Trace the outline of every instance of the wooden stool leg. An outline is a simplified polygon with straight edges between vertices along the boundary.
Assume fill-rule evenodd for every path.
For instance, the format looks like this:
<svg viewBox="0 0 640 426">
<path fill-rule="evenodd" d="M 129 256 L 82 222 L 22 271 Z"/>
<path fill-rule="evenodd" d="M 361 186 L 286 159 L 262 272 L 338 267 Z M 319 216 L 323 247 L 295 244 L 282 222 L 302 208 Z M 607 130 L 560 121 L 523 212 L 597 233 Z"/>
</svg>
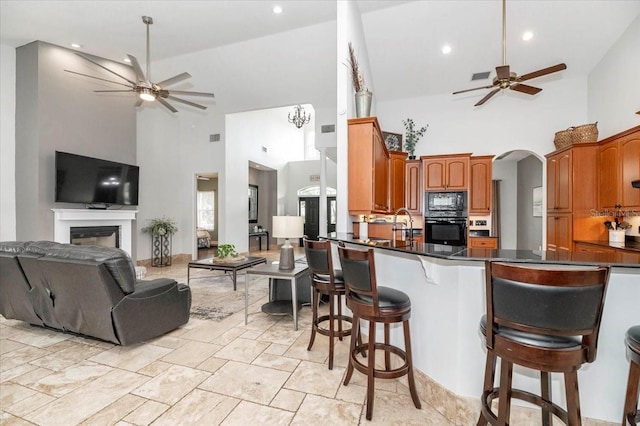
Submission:
<svg viewBox="0 0 640 426">
<path fill-rule="evenodd" d="M 375 321 L 369 321 L 368 351 L 369 359 L 368 358 L 367 381 L 367 392 L 366 415 L 367 420 L 372 420 L 372 415 L 374 399 L 374 391 L 375 385 L 374 380 L 375 358 Z"/>
<path fill-rule="evenodd" d="M 640 376 L 640 365 L 632 361 L 630 364 L 625 402 L 624 407 L 624 414 L 622 424 L 625 425 L 633 425 L 636 420 L 639 394 Z"/>
<path fill-rule="evenodd" d="M 391 363 L 390 359 L 391 353 L 388 349 L 390 345 L 390 326 L 387 322 L 384 325 L 384 333 L 385 355 L 385 370 L 390 372 L 391 368 Z"/>
<path fill-rule="evenodd" d="M 335 325 L 334 305 L 335 299 L 333 294 L 329 294 L 329 361 L 328 366 L 329 370 L 333 369 L 334 345 Z"/>
<path fill-rule="evenodd" d="M 314 287 L 312 287 L 312 327 L 310 341 L 307 350 L 310 351 L 313 345 L 315 339 L 318 320 L 318 313 L 319 295 L 317 289 Z"/>
<path fill-rule="evenodd" d="M 512 390 L 512 379 L 513 363 L 507 361 L 501 358 L 500 386 L 499 395 L 498 425 L 507 425 L 509 421 Z"/>
<path fill-rule="evenodd" d="M 357 353 L 357 345 L 361 344 L 359 321 L 356 315 L 354 313 L 352 319 L 355 329 L 352 329 L 350 344 L 349 357 L 345 379 L 343 383 L 346 386 L 349 382 L 353 374 L 354 368 L 355 357 Z"/>
<path fill-rule="evenodd" d="M 482 401 L 483 405 L 487 394 L 488 395 L 493 389 L 495 378 L 495 370 L 497 357 L 495 355 L 490 349 L 487 349 L 487 354 L 485 370 L 483 390 Z M 488 425 L 488 421 L 485 417 L 482 410 L 477 423 L 477 426 L 484 426 Z"/>
<path fill-rule="evenodd" d="M 342 318 L 342 312 L 341 295 L 337 294 L 336 300 L 337 298 L 338 320 L 338 326 L 339 340 L 341 341 L 343 340 L 342 333 L 343 329 L 342 322 L 341 316 Z"/>
<path fill-rule="evenodd" d="M 406 360 L 408 367 L 408 381 L 410 392 L 414 405 L 417 409 L 421 409 L 421 403 L 417 394 L 413 370 L 410 333 L 409 324 L 409 320 L 403 321 L 404 333 L 405 344 Z"/>
<path fill-rule="evenodd" d="M 548 372 L 541 372 L 541 397 L 546 401 L 551 402 L 551 389 L 550 376 Z M 552 426 L 552 415 L 548 409 L 547 405 L 543 403 L 542 410 L 542 426 Z"/>
<path fill-rule="evenodd" d="M 581 426 L 581 418 L 579 398 L 577 371 L 572 371 L 564 374 L 565 378 L 565 387 L 567 404 L 568 424 L 572 426 Z"/>
</svg>

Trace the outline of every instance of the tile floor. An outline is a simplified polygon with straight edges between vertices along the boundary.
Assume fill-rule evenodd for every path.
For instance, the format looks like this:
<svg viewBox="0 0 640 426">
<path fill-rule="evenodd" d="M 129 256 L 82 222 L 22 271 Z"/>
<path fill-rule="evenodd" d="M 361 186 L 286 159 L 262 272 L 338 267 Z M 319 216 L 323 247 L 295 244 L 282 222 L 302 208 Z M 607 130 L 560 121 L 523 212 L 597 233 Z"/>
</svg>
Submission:
<svg viewBox="0 0 640 426">
<path fill-rule="evenodd" d="M 30 326 L 22 321 L 7 320 L 0 316 L 0 425 L 317 425 L 474 425 L 479 411 L 477 400 L 459 401 L 439 388 L 419 373 L 418 389 L 423 409 L 417 410 L 412 404 L 405 378 L 376 381 L 373 421 L 365 420 L 366 377 L 356 371 L 349 385 L 343 386 L 348 350 L 348 339 L 337 343 L 333 371 L 327 368 L 328 338 L 318 334 L 312 351 L 306 351 L 310 334 L 311 312 L 309 307 L 303 307 L 299 316 L 299 331 L 293 331 L 291 318 L 271 316 L 261 313 L 260 308 L 266 298 L 250 305 L 249 325 L 244 326 L 244 310 L 240 311 L 218 322 L 193 318 L 186 325 L 163 336 L 141 344 L 125 347 Z M 147 278 L 163 276 L 186 282 L 187 264 L 174 263 L 170 268 L 148 268 Z M 529 412 L 512 419 L 512 425 L 539 425 L 538 416 Z M 250 253 L 274 260 L 278 258 L 278 251 Z M 239 278 L 238 291 L 243 291 L 244 278 Z M 590 426 L 605 423 L 586 421 Z M 196 270 L 206 275 L 210 271 Z"/>
<path fill-rule="evenodd" d="M 334 370 L 327 369 L 328 337 L 317 335 L 313 350 L 307 351 L 310 332 L 311 312 L 309 307 L 302 307 L 299 318 L 299 331 L 293 331 L 291 317 L 268 316 L 259 311 L 264 299 L 250 306 L 249 324 L 244 326 L 244 311 L 239 312 L 219 322 L 194 319 L 184 326 L 166 335 L 141 344 L 125 347 L 30 326 L 23 322 L 0 318 L 0 425 L 183 425 L 190 424 L 213 425 L 312 425 L 321 423 L 336 425 L 379 424 L 451 425 L 448 421 L 422 398 L 422 410 L 415 409 L 403 380 L 378 381 L 372 423 L 365 419 L 366 378 L 356 371 L 349 386 L 343 386 L 349 340 L 337 343 Z M 149 268 L 147 277 L 170 276 L 186 283 L 186 264 L 176 264 L 167 268 Z M 278 251 L 259 253 L 277 259 Z"/>
</svg>

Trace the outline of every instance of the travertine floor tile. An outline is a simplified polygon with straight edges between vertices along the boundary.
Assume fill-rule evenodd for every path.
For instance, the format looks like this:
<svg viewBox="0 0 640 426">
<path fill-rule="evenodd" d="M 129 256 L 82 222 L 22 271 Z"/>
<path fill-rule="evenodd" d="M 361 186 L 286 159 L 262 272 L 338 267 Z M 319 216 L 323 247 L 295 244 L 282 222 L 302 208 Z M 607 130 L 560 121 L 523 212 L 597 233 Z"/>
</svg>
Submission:
<svg viewBox="0 0 640 426">
<path fill-rule="evenodd" d="M 64 370 L 47 375 L 31 383 L 26 383 L 30 388 L 56 397 L 60 397 L 114 370 L 108 366 L 85 361 L 77 365 Z"/>
<path fill-rule="evenodd" d="M 169 409 L 171 405 L 164 404 L 156 401 L 148 400 L 134 410 L 123 419 L 125 421 L 137 425 L 149 425 L 163 413 Z"/>
<path fill-rule="evenodd" d="M 53 350 L 53 346 L 56 346 L 56 351 L 48 355 L 32 361 L 31 363 L 47 369 L 58 371 L 77 365 L 76 364 L 103 352 L 105 350 L 98 347 L 86 345 L 69 341 L 65 341 L 61 344 L 48 347 L 46 349 Z"/>
<path fill-rule="evenodd" d="M 270 344 L 263 342 L 258 342 L 253 340 L 238 338 L 214 354 L 216 357 L 231 360 L 248 363 L 250 363 L 260 355 Z"/>
<path fill-rule="evenodd" d="M 289 373 L 268 368 L 245 364 L 233 361 L 229 361 L 199 386 L 202 389 L 265 405 L 269 404 L 278 392 L 289 376 Z"/>
<path fill-rule="evenodd" d="M 141 344 L 133 346 L 116 346 L 109 350 L 92 357 L 88 360 L 134 372 L 161 358 L 172 351 L 171 349 L 156 346 L 149 344 Z"/>
<path fill-rule="evenodd" d="M 294 412 L 297 411 L 306 395 L 305 393 L 295 391 L 282 388 L 278 393 L 271 403 L 270 406 Z"/>
<path fill-rule="evenodd" d="M 122 370 L 115 370 L 65 395 L 25 416 L 27 420 L 39 425 L 58 425 L 65 426 L 79 423 L 106 407 L 146 381 L 149 377 Z M 68 409 L 73 406 L 73 410 Z"/>
<path fill-rule="evenodd" d="M 147 399 L 131 394 L 127 394 L 120 398 L 81 423 L 82 426 L 109 426 L 115 424 L 120 419 L 121 419 L 146 402 Z"/>
<path fill-rule="evenodd" d="M 195 369 L 178 365 L 173 365 L 168 369 L 145 383 L 131 392 L 134 394 L 140 396 L 170 405 L 174 404 L 209 377 L 210 373 Z"/>
<path fill-rule="evenodd" d="M 69 339 L 70 335 L 56 332 L 38 327 L 32 327 L 21 332 L 15 333 L 11 336 L 11 340 L 35 347 L 45 348 L 56 343 Z"/>
<path fill-rule="evenodd" d="M 264 367 L 268 367 L 280 370 L 290 372 L 294 371 L 298 365 L 299 365 L 300 361 L 296 359 L 279 356 L 264 353 L 258 357 L 251 363 L 255 365 L 259 365 Z"/>
<path fill-rule="evenodd" d="M 15 341 L 6 339 L 2 339 L 1 341 L 0 339 L 0 355 L 19 349 L 25 346 L 26 345 Z"/>
<path fill-rule="evenodd" d="M 284 385 L 285 388 L 302 392 L 320 395 L 333 399 L 336 395 L 342 379 L 345 370 L 339 367 L 335 367 L 329 371 L 326 365 L 306 361 L 302 361 Z"/>
<path fill-rule="evenodd" d="M 302 426 L 313 425 L 358 425 L 362 406 L 360 405 L 326 398 L 321 396 L 313 395 L 307 395 L 293 419 L 291 423 L 292 426 L 298 425 Z"/>
<path fill-rule="evenodd" d="M 176 349 L 164 356 L 161 360 L 167 362 L 191 367 L 195 367 L 215 353 L 223 348 L 219 345 L 204 342 L 188 341 L 178 349 Z"/>
<path fill-rule="evenodd" d="M 243 426 L 251 424 L 256 425 L 288 425 L 293 417 L 293 413 L 275 408 L 268 407 L 246 401 L 242 401 L 230 414 L 222 423 L 223 426 Z"/>
<path fill-rule="evenodd" d="M 454 423 L 449 422 L 446 418 L 431 406 L 422 402 L 422 409 L 416 409 L 409 395 L 400 395 L 396 393 L 386 392 L 380 390 L 376 390 L 374 396 L 373 412 L 371 425 L 411 425 L 454 426 Z M 363 419 L 365 419 L 366 407 L 363 411 Z"/>
<path fill-rule="evenodd" d="M 181 424 L 200 425 L 217 425 L 221 423 L 240 401 L 240 400 L 213 393 L 199 389 L 195 389 L 157 419 L 153 424 L 155 426 L 173 426 Z"/>
<path fill-rule="evenodd" d="M 25 346 L 25 347 L 12 351 L 9 356 L 3 356 L 0 365 L 0 371 L 5 372 L 14 368 L 30 362 L 41 357 L 48 355 L 50 352 L 45 349 L 43 349 L 33 346 Z"/>
</svg>

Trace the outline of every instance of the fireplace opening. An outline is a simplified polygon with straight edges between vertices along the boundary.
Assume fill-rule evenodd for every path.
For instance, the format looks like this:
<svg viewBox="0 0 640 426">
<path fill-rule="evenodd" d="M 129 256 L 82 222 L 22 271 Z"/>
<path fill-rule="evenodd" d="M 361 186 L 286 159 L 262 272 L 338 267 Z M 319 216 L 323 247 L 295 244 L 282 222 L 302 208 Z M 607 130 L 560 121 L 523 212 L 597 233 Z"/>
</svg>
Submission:
<svg viewBox="0 0 640 426">
<path fill-rule="evenodd" d="M 120 226 L 93 226 L 89 227 L 70 227 L 70 243 L 76 245 L 93 245 L 114 248 L 120 248 Z"/>
</svg>

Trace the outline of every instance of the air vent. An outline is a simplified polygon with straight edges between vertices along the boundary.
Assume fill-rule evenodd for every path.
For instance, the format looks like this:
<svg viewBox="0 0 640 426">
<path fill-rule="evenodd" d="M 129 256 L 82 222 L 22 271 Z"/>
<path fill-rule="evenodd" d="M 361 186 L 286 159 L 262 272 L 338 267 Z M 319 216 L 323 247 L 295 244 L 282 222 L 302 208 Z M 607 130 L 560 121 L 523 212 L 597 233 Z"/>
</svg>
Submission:
<svg viewBox="0 0 640 426">
<path fill-rule="evenodd" d="M 484 72 L 474 73 L 472 76 L 471 81 L 481 80 L 488 79 L 490 74 L 490 71 L 486 71 L 488 72 Z"/>
<path fill-rule="evenodd" d="M 335 124 L 330 124 L 332 125 L 322 125 L 321 128 L 321 133 L 335 133 Z"/>
<path fill-rule="evenodd" d="M 262 152 L 266 153 L 267 152 L 267 148 L 264 146 L 262 146 Z"/>
<path fill-rule="evenodd" d="M 219 142 L 220 140 L 220 134 L 211 134 L 209 137 L 209 142 Z"/>
</svg>

